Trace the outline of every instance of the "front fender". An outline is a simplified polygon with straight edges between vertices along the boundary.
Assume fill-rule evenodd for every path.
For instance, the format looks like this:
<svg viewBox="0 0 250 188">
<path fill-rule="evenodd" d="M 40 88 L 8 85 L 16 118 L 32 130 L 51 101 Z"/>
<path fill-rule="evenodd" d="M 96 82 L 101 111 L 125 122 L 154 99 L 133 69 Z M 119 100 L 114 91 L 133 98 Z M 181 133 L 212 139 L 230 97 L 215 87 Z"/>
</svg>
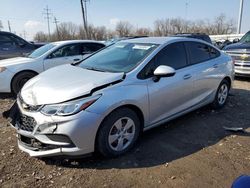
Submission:
<svg viewBox="0 0 250 188">
<path fill-rule="evenodd" d="M 110 88 L 102 92 L 102 96 L 92 105 L 86 110 L 93 113 L 101 114 L 103 118 L 103 119 L 108 115 L 114 110 L 120 107 L 127 105 L 133 105 L 140 109 L 143 115 L 144 119 L 144 123 L 145 127 L 148 124 L 149 120 L 149 106 L 148 89 L 146 84 L 137 84 L 133 85 L 129 85 Z"/>
</svg>

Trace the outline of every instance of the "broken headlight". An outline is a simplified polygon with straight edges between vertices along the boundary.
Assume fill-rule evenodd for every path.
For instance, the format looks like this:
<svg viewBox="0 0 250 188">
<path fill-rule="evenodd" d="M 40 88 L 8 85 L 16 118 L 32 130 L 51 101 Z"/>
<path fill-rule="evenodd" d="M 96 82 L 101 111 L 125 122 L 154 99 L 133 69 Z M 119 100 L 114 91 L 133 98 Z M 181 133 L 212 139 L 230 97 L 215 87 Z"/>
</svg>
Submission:
<svg viewBox="0 0 250 188">
<path fill-rule="evenodd" d="M 100 98 L 101 95 L 97 95 L 97 96 L 71 101 L 59 104 L 47 105 L 46 105 L 41 109 L 41 113 L 48 116 L 56 115 L 59 116 L 66 116 L 75 114 L 87 108 Z"/>
</svg>

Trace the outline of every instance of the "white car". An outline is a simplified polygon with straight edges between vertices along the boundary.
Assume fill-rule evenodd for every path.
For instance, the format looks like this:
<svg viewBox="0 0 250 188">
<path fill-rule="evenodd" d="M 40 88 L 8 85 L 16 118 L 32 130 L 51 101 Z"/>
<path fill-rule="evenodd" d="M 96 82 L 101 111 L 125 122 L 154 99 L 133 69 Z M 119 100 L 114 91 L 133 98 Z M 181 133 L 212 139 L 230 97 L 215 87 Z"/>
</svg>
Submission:
<svg viewBox="0 0 250 188">
<path fill-rule="evenodd" d="M 80 61 L 88 56 L 92 53 L 99 50 L 105 46 L 103 43 L 94 41 L 82 40 L 72 40 L 70 41 L 63 41 L 50 43 L 36 50 L 27 57 L 20 57 L 3 60 L 0 61 L 0 93 L 8 93 L 12 92 L 15 94 L 17 94 L 25 83 L 30 79 L 40 73 L 48 69 L 59 65 L 68 64 Z"/>
</svg>

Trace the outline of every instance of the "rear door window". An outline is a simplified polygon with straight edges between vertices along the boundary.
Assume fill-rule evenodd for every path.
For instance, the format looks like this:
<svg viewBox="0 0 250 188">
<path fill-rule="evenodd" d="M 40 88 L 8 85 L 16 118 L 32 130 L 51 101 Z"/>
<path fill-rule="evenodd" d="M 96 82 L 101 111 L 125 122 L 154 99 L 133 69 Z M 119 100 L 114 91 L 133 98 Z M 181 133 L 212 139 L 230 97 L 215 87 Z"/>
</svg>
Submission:
<svg viewBox="0 0 250 188">
<path fill-rule="evenodd" d="M 200 63 L 206 61 L 210 59 L 210 55 L 209 48 L 207 45 L 197 42 L 187 42 L 187 47 L 189 51 L 190 59 L 190 64 L 195 64 Z"/>
<path fill-rule="evenodd" d="M 12 40 L 12 39 L 5 35 L 0 35 L 0 46 L 3 48 L 7 48 L 15 46 L 15 41 Z"/>
<path fill-rule="evenodd" d="M 85 54 L 92 53 L 97 51 L 104 47 L 105 45 L 100 44 L 98 43 L 99 44 L 95 43 L 86 43 L 82 44 L 82 53 Z"/>
<path fill-rule="evenodd" d="M 210 46 L 202 43 L 196 42 L 186 42 L 186 45 L 189 52 L 190 60 L 190 64 L 196 64 L 207 61 L 214 58 L 218 57 L 220 55 L 219 51 L 214 48 L 213 48 Z"/>
</svg>

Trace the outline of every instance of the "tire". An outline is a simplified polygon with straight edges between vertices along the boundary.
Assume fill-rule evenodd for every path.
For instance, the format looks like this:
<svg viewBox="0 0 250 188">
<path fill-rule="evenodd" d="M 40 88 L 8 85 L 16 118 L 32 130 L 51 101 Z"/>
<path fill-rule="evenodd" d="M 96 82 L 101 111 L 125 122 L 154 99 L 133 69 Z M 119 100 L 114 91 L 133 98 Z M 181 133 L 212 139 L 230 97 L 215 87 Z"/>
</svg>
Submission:
<svg viewBox="0 0 250 188">
<path fill-rule="evenodd" d="M 212 107 L 215 109 L 219 109 L 225 106 L 225 105 L 227 101 L 228 95 L 229 95 L 230 85 L 228 81 L 224 79 L 220 84 L 217 90 L 215 98 L 212 104 Z"/>
<path fill-rule="evenodd" d="M 131 149 L 135 144 L 139 137 L 141 124 L 139 119 L 136 113 L 132 110 L 128 108 L 121 108 L 117 110 L 116 110 L 106 117 L 102 124 L 100 126 L 97 136 L 96 144 L 97 150 L 102 156 L 110 158 L 111 157 L 116 157 L 121 155 L 125 153 Z"/>
<path fill-rule="evenodd" d="M 17 74 L 13 79 L 11 85 L 13 94 L 17 95 L 20 90 L 21 90 L 23 86 L 27 81 L 35 76 L 36 76 L 36 74 L 32 72 L 24 72 Z"/>
</svg>

